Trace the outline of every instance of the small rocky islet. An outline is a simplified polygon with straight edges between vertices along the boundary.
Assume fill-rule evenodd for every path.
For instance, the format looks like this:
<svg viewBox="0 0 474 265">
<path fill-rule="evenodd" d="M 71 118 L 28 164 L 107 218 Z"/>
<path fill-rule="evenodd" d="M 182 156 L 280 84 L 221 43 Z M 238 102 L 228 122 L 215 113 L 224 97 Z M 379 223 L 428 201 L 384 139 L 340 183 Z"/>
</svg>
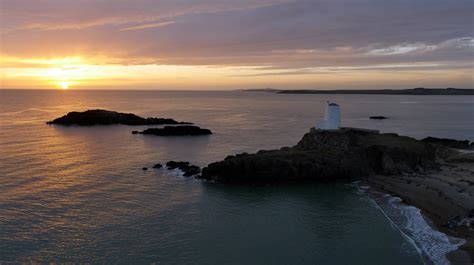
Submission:
<svg viewBox="0 0 474 265">
<path fill-rule="evenodd" d="M 176 126 L 166 126 L 163 128 L 149 128 L 142 131 L 132 131 L 132 134 L 145 134 L 161 136 L 188 136 L 207 135 L 212 134 L 211 130 L 201 128 L 197 126 L 192 126 L 190 122 L 181 122 L 168 118 L 154 118 L 152 117 L 144 118 L 131 113 L 122 113 L 114 111 L 97 109 L 81 112 L 70 112 L 63 116 L 47 122 L 46 123 L 51 125 L 80 126 L 109 125 L 116 125 L 118 124 L 135 126 L 144 125 L 178 125 Z"/>
<path fill-rule="evenodd" d="M 201 172 L 201 168 L 199 166 L 193 165 L 188 162 L 182 161 L 168 161 L 166 164 L 166 168 L 169 170 L 173 170 L 177 169 L 182 171 L 184 177 L 189 177 L 193 176 L 198 177 Z M 153 169 L 158 169 L 156 170 L 163 168 L 163 164 L 158 163 L 153 166 Z M 147 170 L 148 168 L 143 166 L 143 170 Z"/>
<path fill-rule="evenodd" d="M 172 125 L 177 124 L 188 125 L 193 123 L 187 122 L 179 122 L 173 119 L 169 118 L 156 118 L 152 117 L 144 118 L 131 113 L 123 113 L 119 112 L 100 109 L 96 109 L 92 110 L 88 110 L 83 112 L 70 112 L 63 116 L 55 119 L 51 121 L 46 122 L 47 124 L 56 125 L 62 125 L 69 126 L 73 125 L 80 126 L 109 125 L 119 124 L 126 125 L 136 126 L 141 125 L 159 125 L 170 124 Z"/>
<path fill-rule="evenodd" d="M 387 117 L 383 116 L 370 116 L 369 119 L 377 120 L 381 120 L 388 119 Z"/>
<path fill-rule="evenodd" d="M 185 125 L 181 126 L 165 126 L 162 128 L 153 128 L 145 129 L 145 130 L 141 132 L 137 131 L 132 131 L 132 134 L 143 134 L 147 135 L 166 136 L 189 136 L 208 135 L 212 134 L 211 130 L 207 129 L 204 129 L 197 126 Z"/>
</svg>

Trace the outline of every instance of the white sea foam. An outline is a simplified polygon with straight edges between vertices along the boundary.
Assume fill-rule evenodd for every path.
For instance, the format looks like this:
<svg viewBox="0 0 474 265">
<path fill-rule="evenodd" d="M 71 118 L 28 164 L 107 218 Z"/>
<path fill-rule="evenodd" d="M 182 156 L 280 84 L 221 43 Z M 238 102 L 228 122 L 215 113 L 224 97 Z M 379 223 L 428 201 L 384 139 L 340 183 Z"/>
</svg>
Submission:
<svg viewBox="0 0 474 265">
<path fill-rule="evenodd" d="M 365 186 L 360 188 L 358 183 L 354 183 L 359 192 L 366 194 L 370 200 L 374 203 L 375 207 L 381 211 L 387 218 L 395 229 L 399 230 L 404 237 L 415 247 L 422 257 L 425 264 L 444 265 L 449 265 L 450 263 L 446 256 L 446 254 L 456 249 L 466 241 L 462 239 L 450 237 L 430 226 L 422 215 L 419 208 L 402 203 L 400 198 L 377 192 L 369 189 Z"/>
</svg>

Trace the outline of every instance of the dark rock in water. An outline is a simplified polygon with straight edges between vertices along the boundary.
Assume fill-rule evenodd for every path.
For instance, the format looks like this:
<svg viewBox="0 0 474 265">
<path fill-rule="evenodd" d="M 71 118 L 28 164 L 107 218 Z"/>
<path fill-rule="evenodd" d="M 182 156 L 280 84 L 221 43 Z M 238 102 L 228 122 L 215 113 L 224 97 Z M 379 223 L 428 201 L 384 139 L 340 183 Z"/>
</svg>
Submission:
<svg viewBox="0 0 474 265">
<path fill-rule="evenodd" d="M 138 133 L 143 134 L 148 134 L 160 136 L 187 136 L 204 135 L 208 135 L 213 133 L 208 129 L 203 129 L 199 127 L 186 125 L 187 126 L 166 126 L 163 128 L 150 128 L 145 130 L 141 132 Z"/>
<path fill-rule="evenodd" d="M 190 165 L 190 163 L 189 162 L 177 161 L 170 161 L 166 163 L 167 168 L 171 170 L 174 169 L 181 169 L 179 170 L 183 171 L 183 176 L 188 177 L 192 176 L 196 176 L 200 174 L 201 172 L 201 168 L 195 165 Z"/>
<path fill-rule="evenodd" d="M 356 179 L 374 174 L 389 175 L 418 172 L 436 168 L 435 156 L 436 150 L 435 146 L 415 139 L 394 134 L 379 134 L 375 132 L 347 129 L 336 131 L 327 131 L 312 129 L 309 133 L 305 134 L 296 146 L 278 150 L 260 151 L 256 154 L 241 154 L 228 157 L 222 161 L 210 164 L 202 170 L 202 178 L 221 182 L 241 184 L 260 184 L 286 182 L 314 180 L 331 180 Z"/>
<path fill-rule="evenodd" d="M 66 115 L 56 119 L 52 121 L 47 122 L 47 124 L 70 125 L 88 126 L 99 125 L 110 125 L 114 124 L 135 125 L 151 125 L 174 124 L 192 124 L 187 122 L 179 122 L 172 119 L 166 118 L 143 118 L 131 113 L 119 113 L 119 112 L 98 109 L 94 110 L 89 110 L 82 112 L 70 112 Z"/>
<path fill-rule="evenodd" d="M 171 170 L 174 169 L 178 168 L 185 167 L 189 166 L 190 163 L 189 162 L 179 161 L 168 161 L 166 164 L 167 168 Z"/>
<path fill-rule="evenodd" d="M 370 119 L 375 119 L 380 120 L 387 119 L 387 117 L 383 116 L 371 116 Z"/>
<path fill-rule="evenodd" d="M 195 165 L 190 165 L 184 169 L 180 169 L 185 173 L 182 175 L 186 177 L 195 176 L 201 173 L 201 168 Z"/>
<path fill-rule="evenodd" d="M 467 140 L 459 140 L 443 138 L 429 137 L 427 137 L 421 140 L 424 142 L 439 144 L 448 147 L 458 149 L 474 149 L 474 143 L 471 143 Z"/>
<path fill-rule="evenodd" d="M 158 163 L 153 166 L 154 169 L 158 169 L 162 168 L 162 165 Z"/>
<path fill-rule="evenodd" d="M 147 167 L 143 167 L 143 168 L 141 169 L 145 171 L 149 169 Z"/>
</svg>

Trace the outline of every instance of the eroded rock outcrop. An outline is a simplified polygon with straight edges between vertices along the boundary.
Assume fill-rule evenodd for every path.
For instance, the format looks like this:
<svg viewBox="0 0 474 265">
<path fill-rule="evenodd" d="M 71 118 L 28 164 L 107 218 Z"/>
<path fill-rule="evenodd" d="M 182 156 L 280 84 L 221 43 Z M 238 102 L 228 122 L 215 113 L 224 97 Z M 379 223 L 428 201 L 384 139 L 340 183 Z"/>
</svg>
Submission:
<svg viewBox="0 0 474 265">
<path fill-rule="evenodd" d="M 430 137 L 432 136 L 422 139 L 422 141 L 437 144 L 456 149 L 474 149 L 474 142 L 470 144 L 469 140 L 457 140 L 444 138 Z"/>
<path fill-rule="evenodd" d="M 197 176 L 201 171 L 200 167 L 193 165 L 188 162 L 180 161 L 168 161 L 166 164 L 168 170 L 178 169 L 182 171 L 184 177 Z"/>
</svg>

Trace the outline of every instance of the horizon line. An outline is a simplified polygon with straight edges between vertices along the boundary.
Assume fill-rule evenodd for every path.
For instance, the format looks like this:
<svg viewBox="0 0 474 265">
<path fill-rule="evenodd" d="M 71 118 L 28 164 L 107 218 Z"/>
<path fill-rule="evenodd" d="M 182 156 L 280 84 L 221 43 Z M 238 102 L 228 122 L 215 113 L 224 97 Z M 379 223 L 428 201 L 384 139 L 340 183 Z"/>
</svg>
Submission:
<svg viewBox="0 0 474 265">
<path fill-rule="evenodd" d="M 348 91 L 352 90 L 356 91 L 365 90 L 408 90 L 420 88 L 427 89 L 437 89 L 441 90 L 450 88 L 451 89 L 457 89 L 474 90 L 474 87 L 431 87 L 415 86 L 417 87 L 406 88 L 408 87 L 402 88 L 337 88 L 333 89 L 315 88 L 273 88 L 269 87 L 259 88 L 218 88 L 214 89 L 208 88 L 199 89 L 179 88 L 174 89 L 144 88 L 132 89 L 134 88 L 70 88 L 66 89 L 56 88 L 45 88 L 23 87 L 16 87 L 6 88 L 0 87 L 0 90 L 37 90 L 70 91 L 184 91 L 182 92 L 189 91 L 244 91 L 251 92 L 252 90 L 265 92 L 264 91 L 272 92 L 271 91 L 337 91 L 345 90 L 343 91 Z"/>
</svg>

